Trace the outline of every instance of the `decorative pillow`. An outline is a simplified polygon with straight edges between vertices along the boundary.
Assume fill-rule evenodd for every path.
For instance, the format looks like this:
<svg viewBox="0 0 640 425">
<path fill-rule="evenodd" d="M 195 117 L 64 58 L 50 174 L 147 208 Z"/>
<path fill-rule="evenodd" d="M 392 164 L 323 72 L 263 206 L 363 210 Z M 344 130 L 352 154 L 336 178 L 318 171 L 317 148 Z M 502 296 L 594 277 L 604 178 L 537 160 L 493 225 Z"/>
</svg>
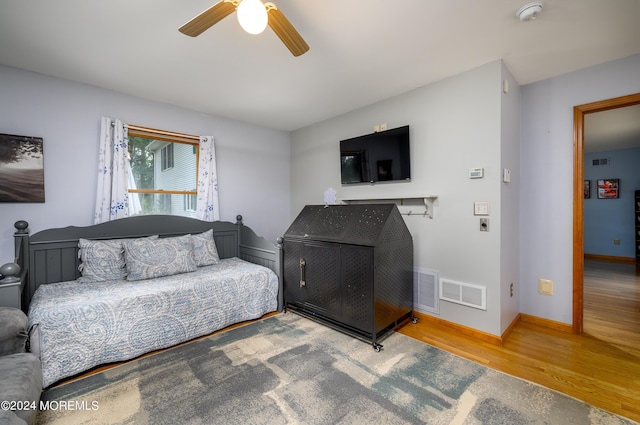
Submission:
<svg viewBox="0 0 640 425">
<path fill-rule="evenodd" d="M 82 275 L 79 282 L 94 282 L 112 280 L 125 280 L 127 273 L 125 265 L 124 248 L 123 243 L 129 239 L 95 240 L 79 239 L 79 247 L 78 256 L 81 261 L 79 269 Z M 159 235 L 153 235 L 143 239 L 157 239 Z"/>
<path fill-rule="evenodd" d="M 211 229 L 200 234 L 192 235 L 192 244 L 196 263 L 198 267 L 203 266 L 211 265 L 219 263 L 219 257 L 213 236 L 213 230 Z"/>
<path fill-rule="evenodd" d="M 92 282 L 114 280 L 124 280 L 127 273 L 125 266 L 123 245 L 121 240 L 95 240 L 79 239 L 79 255 L 81 262 L 79 269 L 82 275 L 80 280 L 84 282 Z"/>
<path fill-rule="evenodd" d="M 193 251 L 191 234 L 184 236 L 154 239 L 140 239 L 124 241 L 124 246 L 126 269 L 128 273 L 127 280 L 134 281 L 195 271 L 197 267 Z"/>
</svg>

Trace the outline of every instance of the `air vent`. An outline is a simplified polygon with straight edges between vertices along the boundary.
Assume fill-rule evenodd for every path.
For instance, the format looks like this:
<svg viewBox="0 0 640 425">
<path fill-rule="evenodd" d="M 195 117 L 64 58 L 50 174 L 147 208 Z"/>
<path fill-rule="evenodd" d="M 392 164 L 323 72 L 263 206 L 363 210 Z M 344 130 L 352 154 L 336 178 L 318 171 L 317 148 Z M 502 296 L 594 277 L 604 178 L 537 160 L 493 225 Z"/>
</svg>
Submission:
<svg viewBox="0 0 640 425">
<path fill-rule="evenodd" d="M 609 159 L 607 158 L 602 158 L 598 159 L 593 159 L 592 162 L 592 166 L 604 166 L 609 165 Z"/>
<path fill-rule="evenodd" d="M 445 279 L 440 279 L 440 299 L 484 310 L 486 310 L 486 287 L 478 285 Z"/>
<path fill-rule="evenodd" d="M 434 270 L 423 268 L 414 268 L 414 307 L 416 310 L 435 313 L 439 313 L 438 281 L 439 281 L 438 272 Z"/>
</svg>

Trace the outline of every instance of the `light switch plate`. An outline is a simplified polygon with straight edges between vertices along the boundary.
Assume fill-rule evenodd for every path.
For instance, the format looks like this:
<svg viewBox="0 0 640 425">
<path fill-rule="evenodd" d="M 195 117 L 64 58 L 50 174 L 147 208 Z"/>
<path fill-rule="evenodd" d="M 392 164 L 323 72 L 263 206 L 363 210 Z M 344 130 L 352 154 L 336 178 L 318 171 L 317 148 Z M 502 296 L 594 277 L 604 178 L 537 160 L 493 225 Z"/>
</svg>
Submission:
<svg viewBox="0 0 640 425">
<path fill-rule="evenodd" d="M 474 202 L 474 215 L 478 216 L 481 215 L 489 215 L 489 202 L 483 201 L 476 201 L 478 202 Z"/>
</svg>

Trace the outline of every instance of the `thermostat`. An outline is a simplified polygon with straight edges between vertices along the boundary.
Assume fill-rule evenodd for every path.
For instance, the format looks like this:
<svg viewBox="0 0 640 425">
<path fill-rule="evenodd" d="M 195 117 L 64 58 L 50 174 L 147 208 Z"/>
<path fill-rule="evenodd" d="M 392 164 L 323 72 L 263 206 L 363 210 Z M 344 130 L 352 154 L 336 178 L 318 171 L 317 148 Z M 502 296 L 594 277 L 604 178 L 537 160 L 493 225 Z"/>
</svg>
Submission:
<svg viewBox="0 0 640 425">
<path fill-rule="evenodd" d="M 484 170 L 483 168 L 470 168 L 469 171 L 469 178 L 472 179 L 483 178 Z"/>
</svg>

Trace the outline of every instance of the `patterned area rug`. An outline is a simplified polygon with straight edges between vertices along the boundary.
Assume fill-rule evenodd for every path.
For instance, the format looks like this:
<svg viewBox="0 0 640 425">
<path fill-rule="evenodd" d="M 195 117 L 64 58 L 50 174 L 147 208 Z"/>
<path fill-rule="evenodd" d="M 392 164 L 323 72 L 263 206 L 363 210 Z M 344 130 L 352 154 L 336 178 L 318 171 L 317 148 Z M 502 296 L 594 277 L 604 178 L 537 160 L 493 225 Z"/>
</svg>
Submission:
<svg viewBox="0 0 640 425">
<path fill-rule="evenodd" d="M 531 424 L 605 424 L 618 425 L 635 423 L 556 392 L 484 367 L 397 333 L 393 333 L 383 341 L 384 348 L 378 353 L 368 344 L 291 313 L 271 317 L 116 367 L 46 391 L 42 399 L 47 408 L 39 413 L 38 424 L 333 424 L 503 424 L 508 425 Z"/>
</svg>

